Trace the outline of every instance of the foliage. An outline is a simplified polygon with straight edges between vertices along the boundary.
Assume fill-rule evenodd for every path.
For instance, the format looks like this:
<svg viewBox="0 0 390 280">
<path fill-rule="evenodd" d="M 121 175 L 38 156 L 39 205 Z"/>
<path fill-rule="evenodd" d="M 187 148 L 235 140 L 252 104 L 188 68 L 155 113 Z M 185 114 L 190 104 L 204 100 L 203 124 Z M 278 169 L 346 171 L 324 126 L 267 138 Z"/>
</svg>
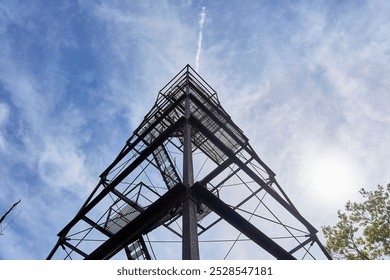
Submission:
<svg viewBox="0 0 390 280">
<path fill-rule="evenodd" d="M 326 226 L 322 228 L 326 239 L 327 239 L 326 247 L 329 253 L 336 259 L 364 260 L 382 259 L 390 256 L 390 184 L 385 188 L 379 185 L 376 191 L 368 191 L 361 188 L 360 193 L 364 199 L 361 203 L 348 201 L 345 207 L 346 212 L 338 211 L 339 222 L 334 226 Z"/>
</svg>

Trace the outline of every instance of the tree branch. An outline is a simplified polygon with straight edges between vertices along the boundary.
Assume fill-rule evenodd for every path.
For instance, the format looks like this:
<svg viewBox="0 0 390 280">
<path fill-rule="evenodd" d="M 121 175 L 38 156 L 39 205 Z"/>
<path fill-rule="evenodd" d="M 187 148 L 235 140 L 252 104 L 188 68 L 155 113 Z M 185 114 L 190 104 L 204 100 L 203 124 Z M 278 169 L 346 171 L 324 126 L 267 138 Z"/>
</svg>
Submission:
<svg viewBox="0 0 390 280">
<path fill-rule="evenodd" d="M 21 202 L 21 198 L 18 202 L 14 203 L 12 207 L 0 218 L 0 224 L 4 221 L 8 214 Z"/>
</svg>

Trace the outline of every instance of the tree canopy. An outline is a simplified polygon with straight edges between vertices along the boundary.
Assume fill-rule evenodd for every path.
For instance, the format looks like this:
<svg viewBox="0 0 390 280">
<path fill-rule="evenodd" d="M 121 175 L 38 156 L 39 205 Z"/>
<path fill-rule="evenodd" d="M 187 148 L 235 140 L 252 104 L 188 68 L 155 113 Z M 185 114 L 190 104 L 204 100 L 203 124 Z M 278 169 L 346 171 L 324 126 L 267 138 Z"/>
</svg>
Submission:
<svg viewBox="0 0 390 280">
<path fill-rule="evenodd" d="M 325 237 L 327 241 L 326 246 L 328 252 L 332 255 L 334 259 L 367 260 L 382 259 L 390 257 L 390 183 L 387 187 L 379 186 L 375 191 L 368 191 L 361 188 L 360 193 L 364 199 L 362 202 L 354 202 L 348 201 L 345 206 L 345 212 L 338 210 L 338 216 L 339 220 L 335 226 L 326 226 L 322 228 Z"/>
</svg>

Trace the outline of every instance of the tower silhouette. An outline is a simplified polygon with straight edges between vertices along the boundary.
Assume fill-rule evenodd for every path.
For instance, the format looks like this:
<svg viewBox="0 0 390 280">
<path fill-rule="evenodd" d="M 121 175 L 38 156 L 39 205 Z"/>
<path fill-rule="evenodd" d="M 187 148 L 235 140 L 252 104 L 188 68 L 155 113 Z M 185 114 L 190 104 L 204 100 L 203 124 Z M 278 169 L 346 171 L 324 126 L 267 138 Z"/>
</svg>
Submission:
<svg viewBox="0 0 390 280">
<path fill-rule="evenodd" d="M 317 231 L 298 211 L 275 179 L 275 174 L 260 158 L 252 148 L 243 132 L 232 120 L 222 107 L 214 90 L 188 64 L 160 91 L 154 105 L 114 160 L 100 176 L 99 182 L 75 216 L 58 234 L 58 241 L 47 258 L 52 259 L 107 259 L 116 258 L 139 259 L 198 259 L 202 258 L 221 259 L 263 259 L 331 259 L 316 235 Z"/>
</svg>

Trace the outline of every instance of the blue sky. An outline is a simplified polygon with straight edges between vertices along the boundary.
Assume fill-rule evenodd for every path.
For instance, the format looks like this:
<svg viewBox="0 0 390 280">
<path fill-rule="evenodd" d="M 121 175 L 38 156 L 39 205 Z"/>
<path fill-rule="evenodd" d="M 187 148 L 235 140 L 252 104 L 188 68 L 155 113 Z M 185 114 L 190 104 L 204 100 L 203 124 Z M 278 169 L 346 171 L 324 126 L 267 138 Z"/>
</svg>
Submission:
<svg viewBox="0 0 390 280">
<path fill-rule="evenodd" d="M 278 181 L 303 215 L 317 227 L 335 223 L 338 209 L 342 209 L 348 199 L 358 199 L 358 190 L 363 187 L 370 189 L 389 183 L 390 103 L 390 4 L 386 1 L 231 1 L 88 1 L 14 1 L 2 0 L 0 7 L 0 213 L 4 213 L 16 200 L 23 199 L 14 214 L 20 213 L 0 238 L 0 259 L 44 259 L 55 243 L 58 231 L 72 218 L 98 180 L 98 176 L 113 159 L 153 104 L 160 89 L 187 64 L 195 66 L 199 38 L 201 11 L 204 6 L 205 16 L 199 60 L 199 73 L 218 93 L 222 105 L 244 132 L 259 155 L 276 172 Z"/>
</svg>

